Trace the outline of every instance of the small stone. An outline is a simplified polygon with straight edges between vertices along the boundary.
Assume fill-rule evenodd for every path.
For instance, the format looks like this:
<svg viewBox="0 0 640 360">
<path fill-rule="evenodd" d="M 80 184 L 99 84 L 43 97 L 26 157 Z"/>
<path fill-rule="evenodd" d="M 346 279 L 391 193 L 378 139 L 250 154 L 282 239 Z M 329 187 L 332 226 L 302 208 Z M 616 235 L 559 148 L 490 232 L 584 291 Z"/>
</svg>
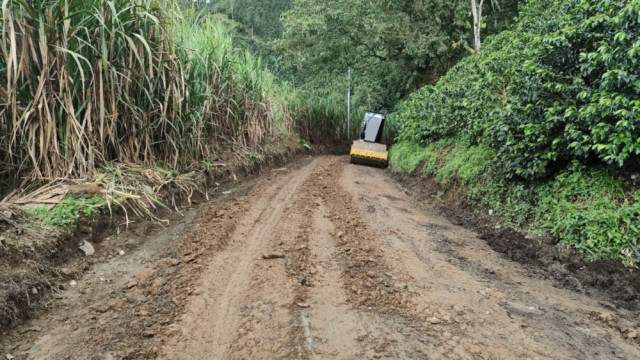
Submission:
<svg viewBox="0 0 640 360">
<path fill-rule="evenodd" d="M 77 286 L 77 282 L 74 280 L 72 280 L 69 282 L 70 286 Z"/>
<path fill-rule="evenodd" d="M 264 260 L 281 259 L 285 257 L 284 254 L 274 253 L 270 253 L 272 254 L 263 254 L 262 257 L 263 261 Z"/>
<path fill-rule="evenodd" d="M 440 324 L 441 322 L 441 320 L 435 317 L 432 317 L 427 320 L 432 324 Z"/>
<path fill-rule="evenodd" d="M 344 232 L 340 231 L 341 232 L 338 232 L 337 236 L 338 238 L 342 238 L 344 236 Z"/>
<path fill-rule="evenodd" d="M 308 303 L 304 303 L 300 302 L 302 303 L 297 303 L 298 306 L 302 308 L 308 308 L 310 305 Z"/>
<path fill-rule="evenodd" d="M 85 256 L 90 256 L 94 255 L 95 251 L 95 250 L 92 244 L 85 240 L 81 246 L 78 248 L 84 252 Z"/>
<path fill-rule="evenodd" d="M 611 322 L 613 321 L 615 317 L 613 313 L 609 312 L 601 312 L 599 316 L 601 321 L 606 322 Z"/>
<path fill-rule="evenodd" d="M 104 304 L 97 307 L 96 306 L 96 311 L 99 313 L 105 313 L 110 310 L 112 306 L 109 304 Z"/>
<path fill-rule="evenodd" d="M 115 299 L 111 299 L 107 304 L 107 305 L 109 308 L 110 309 L 121 309 L 125 307 L 128 303 L 128 300 L 125 298 L 117 298 Z"/>
<path fill-rule="evenodd" d="M 41 332 L 42 330 L 42 328 L 38 326 L 31 326 L 33 327 L 29 327 L 19 330 L 20 335 L 21 334 L 24 334 L 30 332 Z"/>
<path fill-rule="evenodd" d="M 126 253 L 122 250 L 118 250 L 120 251 L 118 252 L 120 256 L 124 256 L 125 254 Z"/>
<path fill-rule="evenodd" d="M 138 272 L 134 277 L 143 282 L 145 282 L 150 279 L 153 275 L 154 273 L 153 269 L 149 268 L 145 268 Z"/>
<path fill-rule="evenodd" d="M 174 267 L 180 264 L 180 261 L 176 259 L 171 259 L 170 262 L 170 266 Z"/>
<path fill-rule="evenodd" d="M 633 330 L 632 330 L 627 333 L 627 337 L 630 339 L 635 339 L 639 336 L 638 335 L 637 331 Z"/>
<path fill-rule="evenodd" d="M 154 337 L 155 335 L 156 334 L 152 331 L 148 330 L 142 333 L 143 337 L 150 338 Z"/>
<path fill-rule="evenodd" d="M 162 288 L 166 283 L 166 282 L 167 281 L 162 278 L 157 278 L 150 282 L 149 291 L 152 294 L 157 294 Z"/>
<path fill-rule="evenodd" d="M 139 283 L 135 280 L 130 280 L 127 284 L 126 286 L 128 290 L 129 289 L 130 289 L 137 286 L 138 284 Z"/>
<path fill-rule="evenodd" d="M 38 291 L 36 287 L 33 287 L 32 289 L 32 293 L 36 295 L 38 294 Z"/>
</svg>

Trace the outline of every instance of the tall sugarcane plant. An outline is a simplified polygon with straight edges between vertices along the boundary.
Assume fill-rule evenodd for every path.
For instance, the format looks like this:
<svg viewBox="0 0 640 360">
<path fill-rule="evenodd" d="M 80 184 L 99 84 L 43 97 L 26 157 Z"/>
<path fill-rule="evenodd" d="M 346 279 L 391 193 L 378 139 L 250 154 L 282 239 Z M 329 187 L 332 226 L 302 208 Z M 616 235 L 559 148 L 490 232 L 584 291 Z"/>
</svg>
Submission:
<svg viewBox="0 0 640 360">
<path fill-rule="evenodd" d="M 205 18 L 184 18 L 176 4 L 155 0 L 2 0 L 0 52 L 0 171 L 35 179 L 48 179 L 64 177 L 85 177 L 106 162 L 139 163 L 163 163 L 176 168 L 187 165 L 210 155 L 222 140 L 255 148 L 274 131 L 274 107 L 278 107 L 273 79 L 251 55 L 235 49 L 228 33 Z M 278 109 L 277 114 L 289 114 Z"/>
</svg>

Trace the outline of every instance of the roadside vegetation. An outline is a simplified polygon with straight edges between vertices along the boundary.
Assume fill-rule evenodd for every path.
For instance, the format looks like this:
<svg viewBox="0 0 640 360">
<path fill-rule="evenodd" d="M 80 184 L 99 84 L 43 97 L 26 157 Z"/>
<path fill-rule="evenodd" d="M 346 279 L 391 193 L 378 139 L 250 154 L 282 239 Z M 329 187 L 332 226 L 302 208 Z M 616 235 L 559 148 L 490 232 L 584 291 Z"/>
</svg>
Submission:
<svg viewBox="0 0 640 360">
<path fill-rule="evenodd" d="M 463 192 L 470 203 L 499 215 L 507 225 L 523 229 L 535 234 L 550 235 L 577 249 L 588 259 L 614 258 L 633 265 L 640 257 L 636 250 L 639 246 L 640 192 L 637 184 L 640 149 L 640 41 L 640 1 L 532 0 L 526 3 L 514 28 L 488 38 L 481 53 L 463 59 L 434 85 L 421 88 L 398 106 L 391 119 L 399 129 L 398 144 L 392 149 L 391 162 L 396 172 L 419 171 L 424 177 L 434 177 L 444 190 L 455 188 Z"/>
<path fill-rule="evenodd" d="M 302 0 L 168 1 L 149 0 L 33 1 L 11 0 L 2 2 L 0 80 L 0 174 L 4 179 L 0 195 L 21 196 L 10 189 L 32 189 L 35 184 L 81 180 L 101 187 L 102 206 L 129 208 L 135 214 L 153 218 L 154 208 L 176 206 L 158 201 L 159 191 L 170 187 L 190 197 L 202 176 L 224 166 L 224 154 L 232 154 L 248 167 L 272 156 L 279 143 L 309 150 L 314 144 L 344 142 L 354 137 L 365 109 L 390 113 L 385 139 L 392 147 L 391 164 L 395 172 L 412 172 L 435 178 L 444 191 L 456 187 L 477 209 L 491 210 L 504 225 L 555 237 L 579 250 L 588 259 L 612 258 L 634 263 L 638 257 L 640 134 L 638 128 L 640 101 L 639 1 L 533 0 L 376 1 L 337 0 L 326 4 Z M 65 226 L 67 220 L 94 208 L 93 195 L 78 198 L 71 191 L 56 211 L 30 210 L 48 224 Z M 352 133 L 346 133 L 347 70 L 352 69 Z"/>
<path fill-rule="evenodd" d="M 176 183 L 193 178 L 194 171 L 209 172 L 211 165 L 226 155 L 232 154 L 248 166 L 270 157 L 276 145 L 297 146 L 297 136 L 323 104 L 316 105 L 299 99 L 289 85 L 279 81 L 264 67 L 260 58 L 235 45 L 230 29 L 210 14 L 183 7 L 179 2 L 146 0 L 34 1 L 9 0 L 2 3 L 0 78 L 0 174 L 4 178 L 1 194 L 13 198 L 26 195 L 24 191 L 51 182 L 82 181 L 101 185 L 107 205 L 130 205 L 134 212 L 149 215 L 157 202 L 158 184 Z M 142 168 L 153 170 L 154 175 L 147 175 L 152 193 L 137 180 L 133 186 L 112 172 L 115 167 L 119 173 L 143 174 Z M 41 209 L 33 212 L 49 224 L 67 224 L 64 220 Z"/>
</svg>

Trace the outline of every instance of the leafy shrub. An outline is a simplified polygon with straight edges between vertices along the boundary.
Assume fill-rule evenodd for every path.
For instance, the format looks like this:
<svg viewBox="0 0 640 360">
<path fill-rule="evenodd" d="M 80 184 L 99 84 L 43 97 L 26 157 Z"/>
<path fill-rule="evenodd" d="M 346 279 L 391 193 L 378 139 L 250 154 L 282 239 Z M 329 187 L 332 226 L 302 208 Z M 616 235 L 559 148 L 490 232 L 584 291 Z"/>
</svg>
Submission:
<svg viewBox="0 0 640 360">
<path fill-rule="evenodd" d="M 610 258 L 629 261 L 623 251 L 628 251 L 630 243 L 637 248 L 640 241 L 640 228 L 637 224 L 640 217 L 640 190 L 629 193 L 623 190 L 620 179 L 603 169 L 589 169 L 575 161 L 568 169 L 559 173 L 552 179 L 537 182 L 506 180 L 497 172 L 495 151 L 485 145 L 472 145 L 472 140 L 463 138 L 455 143 L 440 141 L 425 147 L 409 143 L 399 143 L 394 146 L 395 152 L 391 160 L 395 171 L 411 171 L 421 165 L 417 160 L 424 161 L 423 176 L 432 176 L 445 191 L 455 187 L 463 194 L 469 203 L 482 208 L 492 209 L 505 225 L 521 228 L 528 228 L 530 232 L 552 236 L 559 239 L 566 245 L 574 247 L 588 259 Z"/>
<path fill-rule="evenodd" d="M 81 215 L 90 216 L 106 205 L 105 199 L 100 197 L 96 196 L 90 198 L 84 197 L 66 196 L 61 202 L 51 209 L 44 207 L 35 208 L 28 211 L 39 219 L 45 227 L 68 227 L 74 224 Z"/>
<path fill-rule="evenodd" d="M 621 250 L 629 247 L 629 243 L 637 245 L 640 229 L 637 225 L 640 214 L 640 193 L 636 192 L 626 197 L 619 180 L 607 172 L 602 170 L 589 170 L 575 165 L 573 170 L 561 173 L 551 182 L 539 188 L 539 202 L 534 227 L 542 229 L 565 243 L 578 249 L 589 258 L 622 258 Z"/>
<path fill-rule="evenodd" d="M 482 53 L 463 60 L 435 85 L 423 88 L 398 107 L 399 140 L 425 144 L 447 137 L 471 136 L 474 142 L 489 145 L 496 153 L 505 178 L 541 179 L 560 171 L 576 160 L 587 165 L 597 162 L 613 168 L 638 166 L 640 151 L 640 83 L 640 0 L 624 1 L 580 1 L 566 0 L 560 9 L 571 8 L 565 17 L 556 16 L 542 25 L 538 16 L 531 27 L 535 30 L 532 34 L 526 26 L 520 26 L 518 31 L 507 31 L 489 39 Z M 535 31 L 549 31 L 541 35 Z"/>
</svg>

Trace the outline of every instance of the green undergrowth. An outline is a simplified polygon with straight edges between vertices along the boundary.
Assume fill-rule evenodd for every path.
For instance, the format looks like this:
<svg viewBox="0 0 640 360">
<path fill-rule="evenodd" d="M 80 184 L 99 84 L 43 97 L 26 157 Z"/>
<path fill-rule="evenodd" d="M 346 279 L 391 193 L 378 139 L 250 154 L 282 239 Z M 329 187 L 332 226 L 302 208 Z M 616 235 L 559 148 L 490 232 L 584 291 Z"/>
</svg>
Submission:
<svg viewBox="0 0 640 360">
<path fill-rule="evenodd" d="M 631 265 L 639 260 L 635 255 L 631 246 L 638 248 L 640 233 L 637 223 L 640 216 L 640 190 L 624 190 L 630 186 L 609 170 L 589 168 L 576 162 L 572 166 L 549 179 L 535 182 L 505 179 L 496 165 L 497 158 L 495 153 L 489 146 L 475 145 L 466 138 L 455 141 L 448 139 L 424 146 L 409 142 L 398 143 L 390 151 L 390 161 L 395 173 L 419 172 L 425 178 L 432 177 L 446 191 L 454 188 L 463 194 L 467 202 L 479 211 L 491 210 L 499 221 L 499 226 L 509 226 L 536 235 L 551 236 L 560 240 L 564 245 L 576 248 L 587 260 L 616 259 Z"/>
<path fill-rule="evenodd" d="M 71 228 L 81 216 L 90 216 L 97 213 L 105 208 L 107 204 L 103 197 L 95 196 L 90 197 L 82 196 L 66 196 L 63 200 L 54 207 L 50 209 L 46 207 L 40 207 L 29 209 L 26 211 L 35 216 L 46 228 Z"/>
</svg>

